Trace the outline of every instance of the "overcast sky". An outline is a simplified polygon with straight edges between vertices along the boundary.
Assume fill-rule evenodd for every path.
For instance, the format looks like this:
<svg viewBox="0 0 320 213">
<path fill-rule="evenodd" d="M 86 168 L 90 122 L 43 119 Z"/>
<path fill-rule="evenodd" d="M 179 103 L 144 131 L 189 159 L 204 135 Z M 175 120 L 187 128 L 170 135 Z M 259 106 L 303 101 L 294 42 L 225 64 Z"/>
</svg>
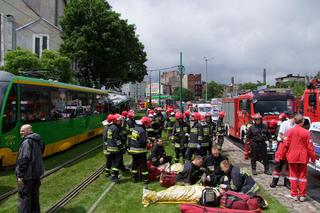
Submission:
<svg viewBox="0 0 320 213">
<path fill-rule="evenodd" d="M 135 24 L 141 41 L 145 46 L 148 59 L 146 65 L 151 69 L 173 66 L 179 64 L 179 52 L 183 51 L 183 62 L 187 73 L 205 73 L 205 67 L 204 56 L 215 58 L 208 62 L 208 80 L 213 80 L 227 84 L 234 75 L 236 83 L 261 80 L 263 67 L 267 69 L 267 83 L 274 83 L 274 78 L 289 74 L 305 74 L 314 75 L 320 68 L 320 1 L 316 0 L 156 0 L 110 0 L 109 2 L 115 11 L 121 13 L 121 17 L 128 20 L 129 24 Z M 156 79 L 156 72 L 152 79 Z"/>
</svg>

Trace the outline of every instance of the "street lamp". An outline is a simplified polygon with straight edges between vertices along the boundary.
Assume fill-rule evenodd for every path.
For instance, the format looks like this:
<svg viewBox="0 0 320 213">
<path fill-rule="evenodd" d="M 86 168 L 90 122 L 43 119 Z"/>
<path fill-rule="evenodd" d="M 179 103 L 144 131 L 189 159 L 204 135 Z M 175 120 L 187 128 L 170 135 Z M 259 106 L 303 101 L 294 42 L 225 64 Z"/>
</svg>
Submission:
<svg viewBox="0 0 320 213">
<path fill-rule="evenodd" d="M 214 58 L 215 57 L 207 58 L 205 55 L 204 59 L 206 64 L 205 74 L 206 82 L 206 87 L 205 102 L 209 101 L 208 100 L 208 88 L 207 73 L 207 64 L 209 60 L 213 60 Z"/>
</svg>

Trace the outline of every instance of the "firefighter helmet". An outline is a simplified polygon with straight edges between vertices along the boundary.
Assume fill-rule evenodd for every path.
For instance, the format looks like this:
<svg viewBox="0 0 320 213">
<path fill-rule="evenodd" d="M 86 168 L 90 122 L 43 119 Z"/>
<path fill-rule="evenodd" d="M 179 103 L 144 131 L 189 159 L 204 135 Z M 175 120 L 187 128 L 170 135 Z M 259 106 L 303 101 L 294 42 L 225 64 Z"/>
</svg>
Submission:
<svg viewBox="0 0 320 213">
<path fill-rule="evenodd" d="M 220 111 L 219 114 L 219 118 L 224 118 L 225 114 L 225 112 L 224 111 Z"/>
<path fill-rule="evenodd" d="M 183 115 L 179 110 L 177 113 L 176 111 L 175 118 L 178 119 L 183 119 Z"/>
<path fill-rule="evenodd" d="M 287 119 L 287 115 L 285 113 L 281 113 L 279 116 L 280 121 L 281 120 L 283 120 Z"/>
<path fill-rule="evenodd" d="M 184 113 L 186 117 L 190 117 L 190 111 L 188 110 L 186 111 L 184 112 L 186 113 Z"/>
<path fill-rule="evenodd" d="M 135 116 L 134 112 L 129 112 L 127 116 L 127 118 L 129 118 L 130 119 L 135 117 Z"/>
<path fill-rule="evenodd" d="M 127 111 L 123 111 L 121 115 L 124 117 L 127 117 L 128 113 Z"/>
<path fill-rule="evenodd" d="M 254 114 L 253 118 L 256 119 L 262 119 L 262 117 L 260 113 L 255 113 L 257 114 Z"/>
<path fill-rule="evenodd" d="M 166 111 L 166 114 L 169 115 L 173 112 L 173 109 L 172 108 L 168 108 Z"/>
<path fill-rule="evenodd" d="M 195 121 L 199 121 L 201 118 L 201 116 L 199 112 L 196 112 L 192 113 L 192 119 Z"/>
<path fill-rule="evenodd" d="M 200 117 L 200 121 L 203 122 L 207 121 L 206 120 L 206 119 L 205 115 L 201 115 Z"/>
<path fill-rule="evenodd" d="M 151 125 L 151 119 L 148 117 L 145 116 L 140 119 L 142 120 L 140 120 L 142 125 L 146 127 Z"/>
<path fill-rule="evenodd" d="M 123 119 L 123 117 L 119 114 L 114 114 L 113 117 L 113 122 L 116 123 L 118 121 L 122 121 Z"/>
<path fill-rule="evenodd" d="M 273 119 L 269 122 L 269 128 L 273 129 L 277 128 L 278 122 L 277 120 Z"/>
<path fill-rule="evenodd" d="M 212 117 L 212 114 L 209 112 L 208 111 L 205 115 L 205 117 Z"/>
<path fill-rule="evenodd" d="M 148 115 L 150 117 L 154 116 L 154 110 L 149 110 Z"/>
<path fill-rule="evenodd" d="M 106 119 L 107 122 L 109 123 L 113 121 L 114 120 L 113 115 L 114 114 L 109 114 Z"/>
</svg>

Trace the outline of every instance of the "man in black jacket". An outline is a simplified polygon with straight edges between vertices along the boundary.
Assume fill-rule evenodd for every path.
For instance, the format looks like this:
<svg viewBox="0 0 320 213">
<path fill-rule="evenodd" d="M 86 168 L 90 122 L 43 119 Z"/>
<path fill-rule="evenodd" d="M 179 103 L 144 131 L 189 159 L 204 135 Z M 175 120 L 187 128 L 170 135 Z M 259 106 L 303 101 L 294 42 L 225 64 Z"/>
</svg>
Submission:
<svg viewBox="0 0 320 213">
<path fill-rule="evenodd" d="M 220 150 L 218 146 L 214 144 L 211 150 L 211 155 L 204 160 L 204 162 L 203 166 L 206 170 L 205 174 L 203 174 L 202 181 L 202 182 L 204 185 L 214 187 L 218 185 L 216 184 L 219 184 L 222 177 L 224 175 L 223 172 L 220 167 L 220 163 L 228 158 L 222 155 Z"/>
<path fill-rule="evenodd" d="M 157 139 L 153 147 L 152 148 L 151 155 L 149 156 L 149 160 L 151 160 L 153 165 L 157 167 L 160 165 L 162 165 L 169 162 L 170 163 L 171 163 L 172 157 L 166 155 L 165 150 L 163 145 L 163 141 L 161 139 Z"/>
<path fill-rule="evenodd" d="M 195 156 L 194 160 L 190 162 L 191 161 L 187 161 L 184 166 L 184 170 L 176 176 L 176 181 L 184 184 L 191 185 L 195 184 L 198 180 L 199 181 L 203 173 L 204 172 L 200 169 L 203 163 L 203 160 L 201 156 L 197 155 L 198 156 Z"/>
<path fill-rule="evenodd" d="M 19 212 L 27 212 L 25 213 L 34 212 L 40 212 L 39 194 L 40 182 L 40 177 L 44 174 L 44 169 L 42 157 L 43 151 L 44 153 L 45 146 L 40 136 L 32 131 L 32 126 L 28 124 L 21 126 L 20 133 L 22 139 L 18 153 L 15 171 L 17 179 L 19 198 L 19 203 L 18 208 Z"/>
<path fill-rule="evenodd" d="M 254 195 L 255 193 L 259 188 L 252 177 L 246 172 L 244 170 L 234 166 L 227 160 L 225 160 L 221 162 L 220 166 L 225 175 L 223 184 L 225 184 L 226 185 L 221 187 L 223 188 L 230 189 L 230 190 L 244 193 Z"/>
</svg>

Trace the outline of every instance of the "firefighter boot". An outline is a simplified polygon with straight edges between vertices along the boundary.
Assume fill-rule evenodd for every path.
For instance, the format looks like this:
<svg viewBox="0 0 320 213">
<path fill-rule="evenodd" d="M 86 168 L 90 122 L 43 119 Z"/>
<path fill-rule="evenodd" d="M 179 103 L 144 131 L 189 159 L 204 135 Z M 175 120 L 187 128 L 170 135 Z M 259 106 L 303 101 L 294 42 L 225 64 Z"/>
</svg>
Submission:
<svg viewBox="0 0 320 213">
<path fill-rule="evenodd" d="M 279 180 L 279 178 L 277 178 L 273 177 L 272 182 L 270 185 L 271 188 L 275 188 L 276 187 Z"/>
<path fill-rule="evenodd" d="M 111 181 L 115 183 L 119 183 L 120 181 L 120 180 L 118 176 L 119 176 L 119 171 L 116 171 L 112 170 L 111 179 Z"/>
<path fill-rule="evenodd" d="M 133 183 L 137 183 L 139 179 L 138 174 L 137 173 L 133 173 L 131 178 L 132 182 Z"/>
<path fill-rule="evenodd" d="M 148 172 L 144 173 L 143 172 L 142 177 L 144 185 L 147 185 L 149 182 L 148 176 Z"/>
<path fill-rule="evenodd" d="M 105 171 L 105 177 L 110 177 L 111 173 L 110 174 L 110 169 L 106 168 Z"/>
<path fill-rule="evenodd" d="M 290 182 L 288 178 L 284 178 L 284 186 L 289 189 L 290 189 Z"/>
</svg>

